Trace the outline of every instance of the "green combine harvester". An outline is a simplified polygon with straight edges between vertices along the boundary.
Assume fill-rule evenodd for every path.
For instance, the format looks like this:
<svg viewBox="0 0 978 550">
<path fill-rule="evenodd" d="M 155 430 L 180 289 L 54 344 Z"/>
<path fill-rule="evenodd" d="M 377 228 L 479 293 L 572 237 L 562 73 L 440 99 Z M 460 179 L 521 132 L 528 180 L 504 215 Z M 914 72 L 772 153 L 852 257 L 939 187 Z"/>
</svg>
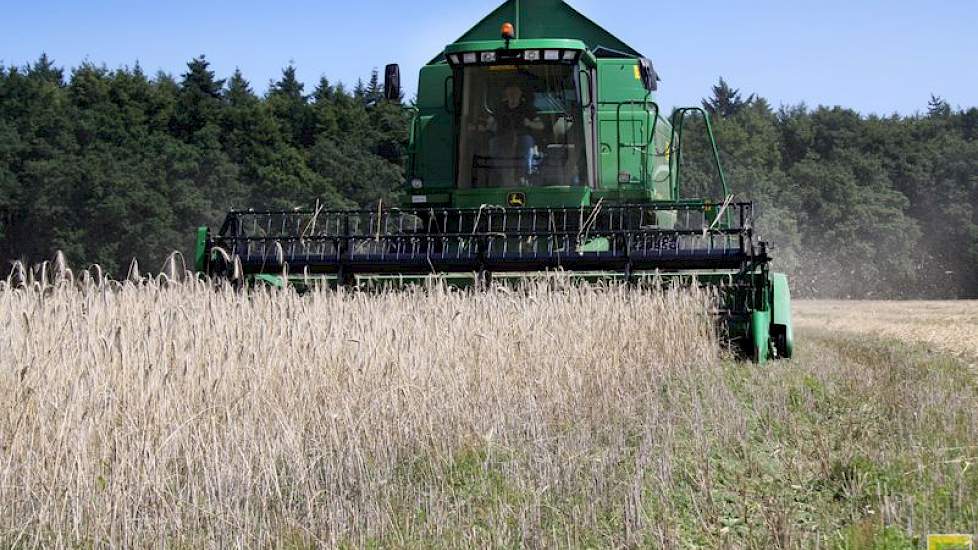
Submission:
<svg viewBox="0 0 978 550">
<path fill-rule="evenodd" d="M 699 108 L 677 108 L 667 121 L 655 101 L 659 78 L 650 60 L 560 0 L 509 0 L 421 68 L 415 115 L 411 124 L 404 202 L 400 207 L 357 211 L 331 211 L 319 208 L 291 211 L 233 211 L 218 231 L 199 229 L 196 257 L 198 271 L 238 282 L 302 285 L 312 278 L 339 286 L 421 279 L 432 275 L 478 283 L 560 270 L 585 279 L 637 280 L 653 277 L 717 287 L 729 335 L 756 361 L 792 356 L 793 342 L 788 281 L 784 275 L 771 272 L 767 246 L 754 238 L 752 204 L 734 201 L 726 183 L 709 117 Z M 684 129 L 692 115 L 702 117 L 707 139 L 722 192 L 715 197 L 685 197 L 681 172 Z M 394 102 L 401 96 L 399 69 L 393 64 L 386 69 L 385 95 Z"/>
</svg>

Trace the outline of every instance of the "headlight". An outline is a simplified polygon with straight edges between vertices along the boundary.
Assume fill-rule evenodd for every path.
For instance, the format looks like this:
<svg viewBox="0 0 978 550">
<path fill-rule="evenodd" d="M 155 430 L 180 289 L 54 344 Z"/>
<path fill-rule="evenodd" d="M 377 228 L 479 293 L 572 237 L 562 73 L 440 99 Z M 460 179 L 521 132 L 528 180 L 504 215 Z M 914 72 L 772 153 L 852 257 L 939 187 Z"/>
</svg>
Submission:
<svg viewBox="0 0 978 550">
<path fill-rule="evenodd" d="M 482 52 L 481 57 L 481 63 L 494 63 L 496 60 L 496 52 Z"/>
<path fill-rule="evenodd" d="M 458 55 L 454 54 L 450 55 L 450 60 L 453 65 L 458 65 L 460 60 Z"/>
<path fill-rule="evenodd" d="M 575 60 L 577 56 L 577 52 L 574 50 L 565 50 L 563 56 L 563 60 L 566 61 L 573 61 Z"/>
<path fill-rule="evenodd" d="M 410 184 L 413 189 L 418 190 L 422 189 L 423 187 L 423 181 L 419 178 L 415 178 L 411 180 Z"/>
<path fill-rule="evenodd" d="M 463 62 L 467 64 L 476 63 L 477 61 L 477 57 L 476 53 L 472 52 L 468 53 L 463 54 Z"/>
<path fill-rule="evenodd" d="M 528 50 L 524 52 L 524 59 L 527 61 L 540 61 L 540 50 Z"/>
<path fill-rule="evenodd" d="M 560 50 L 546 50 L 544 54 L 544 59 L 548 61 L 556 61 L 560 59 Z"/>
</svg>

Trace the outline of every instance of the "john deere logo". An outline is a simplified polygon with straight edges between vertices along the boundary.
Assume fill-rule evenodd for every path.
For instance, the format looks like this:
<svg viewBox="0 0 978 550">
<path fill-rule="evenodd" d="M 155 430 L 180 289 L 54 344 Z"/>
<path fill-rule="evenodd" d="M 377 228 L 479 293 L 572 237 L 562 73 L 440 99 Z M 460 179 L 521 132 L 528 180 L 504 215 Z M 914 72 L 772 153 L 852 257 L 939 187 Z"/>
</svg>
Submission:
<svg viewBox="0 0 978 550">
<path fill-rule="evenodd" d="M 508 206 L 513 207 L 525 207 L 527 203 L 527 199 L 525 193 L 519 192 L 516 192 L 508 194 L 507 201 Z"/>
</svg>

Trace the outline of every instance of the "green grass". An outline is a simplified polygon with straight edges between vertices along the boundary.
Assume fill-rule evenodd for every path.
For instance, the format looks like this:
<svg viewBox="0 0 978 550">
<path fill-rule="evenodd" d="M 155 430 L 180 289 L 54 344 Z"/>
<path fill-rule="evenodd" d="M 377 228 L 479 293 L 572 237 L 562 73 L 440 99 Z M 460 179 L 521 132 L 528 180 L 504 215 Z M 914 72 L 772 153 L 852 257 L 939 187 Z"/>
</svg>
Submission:
<svg viewBox="0 0 978 550">
<path fill-rule="evenodd" d="M 510 547 L 565 542 L 582 547 L 636 546 L 687 548 L 830 548 L 842 550 L 918 549 L 929 532 L 975 532 L 978 525 L 978 466 L 968 466 L 978 452 L 976 433 L 976 381 L 958 360 L 901 344 L 821 333 L 805 333 L 796 360 L 762 367 L 726 360 L 713 382 L 727 387 L 733 399 L 722 407 L 743 423 L 741 432 L 732 434 L 695 413 L 704 393 L 683 381 L 665 380 L 661 390 L 673 433 L 667 451 L 672 473 L 664 486 L 659 476 L 644 476 L 636 470 L 643 445 L 656 445 L 643 436 L 650 427 L 635 424 L 627 444 L 630 454 L 621 458 L 603 482 L 614 486 L 613 497 L 599 503 L 586 530 L 573 512 L 584 503 L 571 492 L 541 495 L 519 488 L 520 466 L 532 458 L 474 448 L 461 450 L 446 470 L 423 462 L 407 466 L 398 481 L 404 494 L 433 491 L 457 512 L 436 540 L 409 502 L 398 514 L 399 531 L 375 542 L 375 546 L 451 547 L 461 540 L 477 540 L 491 546 Z M 538 499 L 540 539 L 522 537 L 519 512 Z M 486 524 L 486 518 L 505 518 L 504 524 Z M 576 480 L 582 491 L 596 480 Z"/>
</svg>

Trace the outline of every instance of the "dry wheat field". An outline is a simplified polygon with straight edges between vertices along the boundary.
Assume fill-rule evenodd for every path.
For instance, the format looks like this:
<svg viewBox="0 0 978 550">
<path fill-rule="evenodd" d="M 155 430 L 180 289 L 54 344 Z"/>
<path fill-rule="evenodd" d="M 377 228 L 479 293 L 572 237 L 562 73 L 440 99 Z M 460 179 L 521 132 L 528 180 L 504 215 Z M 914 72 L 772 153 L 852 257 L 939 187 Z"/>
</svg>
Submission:
<svg viewBox="0 0 978 550">
<path fill-rule="evenodd" d="M 577 285 L 545 280 L 523 288 L 465 292 L 441 287 L 374 293 L 317 291 L 306 294 L 268 289 L 239 292 L 191 279 L 185 282 L 16 284 L 9 278 L 0 289 L 0 547 L 280 547 L 420 547 L 911 548 L 932 529 L 976 530 L 978 431 L 975 381 L 951 358 L 892 352 L 889 347 L 813 333 L 801 346 L 796 361 L 758 367 L 728 357 L 713 324 L 708 297 L 700 292 Z"/>
</svg>

